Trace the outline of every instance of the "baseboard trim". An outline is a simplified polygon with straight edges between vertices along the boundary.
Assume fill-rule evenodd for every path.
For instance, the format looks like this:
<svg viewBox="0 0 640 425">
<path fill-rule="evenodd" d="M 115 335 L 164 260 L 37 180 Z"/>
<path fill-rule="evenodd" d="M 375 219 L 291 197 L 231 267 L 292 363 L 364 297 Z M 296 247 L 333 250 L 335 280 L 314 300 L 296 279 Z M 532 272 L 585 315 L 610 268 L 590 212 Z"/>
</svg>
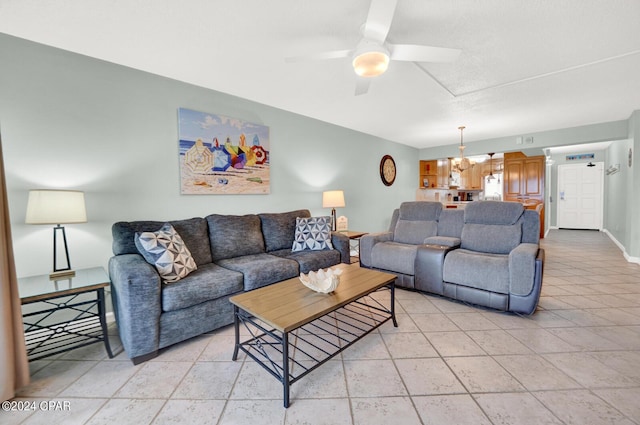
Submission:
<svg viewBox="0 0 640 425">
<path fill-rule="evenodd" d="M 633 263 L 640 264 L 640 257 L 633 257 L 629 255 L 628 254 L 623 244 L 618 241 L 612 233 L 605 229 L 601 230 L 615 243 L 622 252 L 625 259 L 629 262 Z"/>
<path fill-rule="evenodd" d="M 105 317 L 106 321 L 108 324 L 116 322 L 115 321 L 115 316 L 113 312 L 106 312 Z"/>
</svg>

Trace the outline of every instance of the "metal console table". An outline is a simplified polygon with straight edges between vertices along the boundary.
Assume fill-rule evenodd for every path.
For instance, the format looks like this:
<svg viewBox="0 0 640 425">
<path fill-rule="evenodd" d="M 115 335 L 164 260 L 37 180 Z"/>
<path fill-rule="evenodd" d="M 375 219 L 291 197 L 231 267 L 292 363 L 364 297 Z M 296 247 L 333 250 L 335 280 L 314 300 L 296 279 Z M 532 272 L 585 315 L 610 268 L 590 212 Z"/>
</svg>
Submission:
<svg viewBox="0 0 640 425">
<path fill-rule="evenodd" d="M 76 270 L 74 276 L 67 276 L 51 281 L 48 275 L 32 276 L 18 279 L 19 289 L 23 311 L 24 331 L 28 357 L 32 361 L 98 342 L 103 342 L 109 358 L 113 357 L 108 337 L 105 313 L 105 293 L 104 288 L 110 285 L 109 277 L 102 267 Z"/>
</svg>

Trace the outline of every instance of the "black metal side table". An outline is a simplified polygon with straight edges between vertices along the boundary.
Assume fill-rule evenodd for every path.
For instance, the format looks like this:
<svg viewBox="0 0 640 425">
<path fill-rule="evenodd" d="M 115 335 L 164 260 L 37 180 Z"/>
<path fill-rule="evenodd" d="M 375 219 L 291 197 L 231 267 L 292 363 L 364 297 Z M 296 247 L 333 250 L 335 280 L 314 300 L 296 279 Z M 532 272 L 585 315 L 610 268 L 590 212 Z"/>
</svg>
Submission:
<svg viewBox="0 0 640 425">
<path fill-rule="evenodd" d="M 351 256 L 351 263 L 357 263 L 359 260 L 360 245 L 359 242 L 361 237 L 367 234 L 367 232 L 353 231 L 346 230 L 338 232 L 345 235 L 349 238 L 350 246 L 350 251 L 356 254 Z"/>
<path fill-rule="evenodd" d="M 113 357 L 108 337 L 105 313 L 105 293 L 104 288 L 110 285 L 110 280 L 103 267 L 76 270 L 74 276 L 67 276 L 51 281 L 48 275 L 32 276 L 18 279 L 23 315 L 23 322 L 27 352 L 30 361 L 36 360 L 102 341 L 109 357 Z"/>
</svg>

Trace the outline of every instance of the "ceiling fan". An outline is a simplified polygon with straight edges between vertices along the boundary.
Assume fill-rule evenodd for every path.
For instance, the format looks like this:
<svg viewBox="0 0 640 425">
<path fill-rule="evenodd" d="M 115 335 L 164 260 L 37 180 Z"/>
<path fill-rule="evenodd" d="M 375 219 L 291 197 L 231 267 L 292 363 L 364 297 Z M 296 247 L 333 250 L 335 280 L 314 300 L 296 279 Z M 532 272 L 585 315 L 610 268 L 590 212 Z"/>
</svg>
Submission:
<svg viewBox="0 0 640 425">
<path fill-rule="evenodd" d="M 362 27 L 363 37 L 355 49 L 339 50 L 286 58 L 285 62 L 295 62 L 311 60 L 324 60 L 351 57 L 354 70 L 357 75 L 355 95 L 361 95 L 367 93 L 372 78 L 383 74 L 387 69 L 391 60 L 415 62 L 450 62 L 455 60 L 462 51 L 458 49 L 408 44 L 393 44 L 386 41 L 396 8 L 397 0 L 372 0 L 366 21 Z"/>
</svg>

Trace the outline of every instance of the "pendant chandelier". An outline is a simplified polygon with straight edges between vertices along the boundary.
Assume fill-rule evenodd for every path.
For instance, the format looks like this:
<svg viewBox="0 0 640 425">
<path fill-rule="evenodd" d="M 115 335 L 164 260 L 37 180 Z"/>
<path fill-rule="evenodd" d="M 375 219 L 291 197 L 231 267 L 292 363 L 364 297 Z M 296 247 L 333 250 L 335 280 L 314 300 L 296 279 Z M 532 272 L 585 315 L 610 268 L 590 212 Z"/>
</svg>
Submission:
<svg viewBox="0 0 640 425">
<path fill-rule="evenodd" d="M 490 181 L 495 179 L 495 177 L 493 174 L 492 160 L 493 156 L 496 153 L 488 153 L 488 154 L 490 158 L 490 172 L 488 176 L 487 177 L 487 181 Z"/>
<path fill-rule="evenodd" d="M 467 158 L 464 157 L 464 149 L 465 147 L 463 143 L 463 131 L 465 128 L 465 126 L 461 126 L 457 128 L 460 130 L 460 144 L 459 148 L 460 154 L 460 159 L 455 166 L 456 169 L 461 172 L 466 170 L 472 167 L 471 161 Z"/>
</svg>

